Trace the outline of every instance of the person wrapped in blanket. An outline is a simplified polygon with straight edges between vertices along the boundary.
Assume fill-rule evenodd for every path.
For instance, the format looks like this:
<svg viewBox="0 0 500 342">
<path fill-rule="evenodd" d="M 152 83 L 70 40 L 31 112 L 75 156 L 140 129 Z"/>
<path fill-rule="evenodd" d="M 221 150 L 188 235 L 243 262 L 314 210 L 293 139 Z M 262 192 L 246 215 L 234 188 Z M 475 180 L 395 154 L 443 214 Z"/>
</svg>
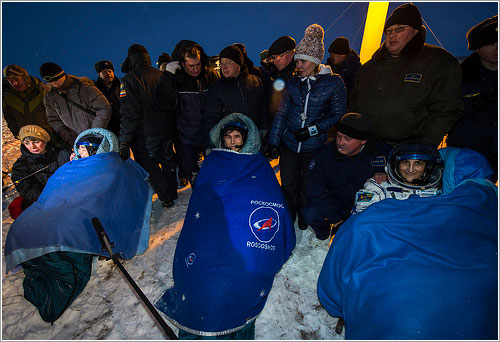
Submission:
<svg viewBox="0 0 500 342">
<path fill-rule="evenodd" d="M 423 197 L 435 196 L 440 192 L 441 186 L 441 178 L 444 165 L 443 161 L 436 147 L 430 144 L 418 143 L 406 143 L 394 147 L 391 152 L 389 158 L 389 162 L 385 167 L 387 178 L 384 182 L 379 183 L 372 177 L 364 184 L 364 188 L 358 191 L 355 198 L 355 204 L 351 214 L 356 214 L 361 212 L 369 206 L 386 198 L 394 198 L 400 200 L 406 200 L 412 195 Z"/>
<path fill-rule="evenodd" d="M 259 130 L 251 119 L 240 113 L 232 113 L 222 119 L 211 131 L 210 135 L 214 148 L 204 161 L 192 193 L 183 226 L 176 247 L 173 264 L 174 286 L 164 292 L 155 304 L 179 329 L 179 339 L 217 339 L 240 340 L 255 339 L 255 320 L 263 309 L 272 287 L 275 276 L 290 256 L 296 244 L 294 227 L 281 189 L 271 166 L 260 150 Z"/>
</svg>

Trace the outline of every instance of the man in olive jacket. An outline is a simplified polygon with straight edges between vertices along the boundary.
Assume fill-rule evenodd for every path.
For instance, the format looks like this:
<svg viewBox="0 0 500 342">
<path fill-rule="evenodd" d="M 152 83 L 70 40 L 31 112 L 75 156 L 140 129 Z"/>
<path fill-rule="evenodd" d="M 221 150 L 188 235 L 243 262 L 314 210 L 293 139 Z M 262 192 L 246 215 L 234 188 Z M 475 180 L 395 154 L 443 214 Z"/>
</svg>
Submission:
<svg viewBox="0 0 500 342">
<path fill-rule="evenodd" d="M 425 28 L 422 24 L 422 17 L 415 4 L 407 3 L 396 8 L 387 20 L 384 30 L 385 41 L 368 62 L 361 66 L 357 74 L 354 88 L 349 99 L 349 111 L 361 113 L 369 117 L 373 124 L 373 138 L 392 144 L 396 144 L 414 140 L 438 145 L 456 121 L 463 115 L 463 103 L 461 97 L 461 70 L 457 59 L 445 50 L 425 43 Z"/>
</svg>

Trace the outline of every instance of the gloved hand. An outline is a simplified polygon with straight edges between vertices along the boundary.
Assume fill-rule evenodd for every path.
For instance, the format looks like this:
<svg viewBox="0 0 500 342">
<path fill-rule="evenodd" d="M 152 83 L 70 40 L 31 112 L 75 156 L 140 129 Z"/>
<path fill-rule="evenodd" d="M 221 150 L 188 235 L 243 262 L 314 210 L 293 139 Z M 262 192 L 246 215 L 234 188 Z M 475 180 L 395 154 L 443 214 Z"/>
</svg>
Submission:
<svg viewBox="0 0 500 342">
<path fill-rule="evenodd" d="M 119 147 L 119 154 L 122 160 L 127 160 L 129 157 L 130 159 L 130 152 L 129 145 L 128 143 L 120 142 Z"/>
<path fill-rule="evenodd" d="M 264 153 L 267 158 L 272 160 L 273 159 L 277 159 L 279 156 L 279 149 L 277 146 L 271 145 L 269 143 L 269 146 L 268 144 Z"/>
<path fill-rule="evenodd" d="M 295 133 L 295 139 L 300 142 L 306 141 L 308 139 L 313 136 L 315 136 L 319 134 L 319 130 L 316 125 L 312 125 L 314 126 L 310 126 L 298 129 Z"/>
<path fill-rule="evenodd" d="M 179 61 L 173 61 L 169 63 L 168 63 L 166 67 L 166 71 L 171 72 L 169 73 L 175 74 L 177 70 L 181 68 L 180 63 Z"/>
</svg>

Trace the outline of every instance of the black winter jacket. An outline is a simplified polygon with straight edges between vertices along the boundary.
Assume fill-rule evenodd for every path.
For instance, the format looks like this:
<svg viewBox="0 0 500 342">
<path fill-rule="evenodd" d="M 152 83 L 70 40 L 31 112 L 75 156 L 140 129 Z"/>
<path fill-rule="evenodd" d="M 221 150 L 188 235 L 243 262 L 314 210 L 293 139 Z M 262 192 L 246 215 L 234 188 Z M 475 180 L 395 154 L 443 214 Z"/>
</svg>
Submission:
<svg viewBox="0 0 500 342">
<path fill-rule="evenodd" d="M 330 66 L 333 73 L 339 74 L 342 78 L 344 82 L 346 89 L 348 98 L 354 86 L 355 78 L 357 72 L 361 66 L 360 59 L 358 55 L 355 51 L 351 49 L 351 53 L 349 54 L 344 62 L 338 65 L 334 65 L 329 57 L 326 64 Z"/>
<path fill-rule="evenodd" d="M 110 120 L 108 123 L 108 130 L 112 131 L 115 135 L 119 136 L 120 126 L 120 88 L 121 82 L 116 76 L 113 80 L 111 87 L 108 88 L 105 84 L 103 80 L 99 77 L 95 83 L 95 85 L 104 95 L 108 101 L 111 105 L 112 109 Z"/>
<path fill-rule="evenodd" d="M 47 169 L 25 179 L 16 184 L 16 189 L 23 199 L 22 206 L 23 210 L 36 201 L 42 192 L 49 178 L 59 167 L 68 162 L 71 154 L 70 149 L 61 149 L 54 147 L 50 141 L 46 146 L 46 152 L 43 154 L 33 154 L 23 145 L 21 145 L 21 155 L 16 161 L 13 166 L 11 180 L 15 182 L 49 165 Z"/>
</svg>

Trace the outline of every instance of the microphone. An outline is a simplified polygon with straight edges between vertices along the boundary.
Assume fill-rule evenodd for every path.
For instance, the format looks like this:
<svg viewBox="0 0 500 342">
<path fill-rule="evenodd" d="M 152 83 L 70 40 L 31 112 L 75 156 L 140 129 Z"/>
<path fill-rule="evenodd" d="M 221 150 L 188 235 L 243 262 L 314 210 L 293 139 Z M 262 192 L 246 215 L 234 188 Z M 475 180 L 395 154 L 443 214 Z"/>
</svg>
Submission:
<svg viewBox="0 0 500 342">
<path fill-rule="evenodd" d="M 236 145 L 233 147 L 238 148 L 240 149 L 244 147 L 244 143 L 243 145 Z"/>
</svg>

